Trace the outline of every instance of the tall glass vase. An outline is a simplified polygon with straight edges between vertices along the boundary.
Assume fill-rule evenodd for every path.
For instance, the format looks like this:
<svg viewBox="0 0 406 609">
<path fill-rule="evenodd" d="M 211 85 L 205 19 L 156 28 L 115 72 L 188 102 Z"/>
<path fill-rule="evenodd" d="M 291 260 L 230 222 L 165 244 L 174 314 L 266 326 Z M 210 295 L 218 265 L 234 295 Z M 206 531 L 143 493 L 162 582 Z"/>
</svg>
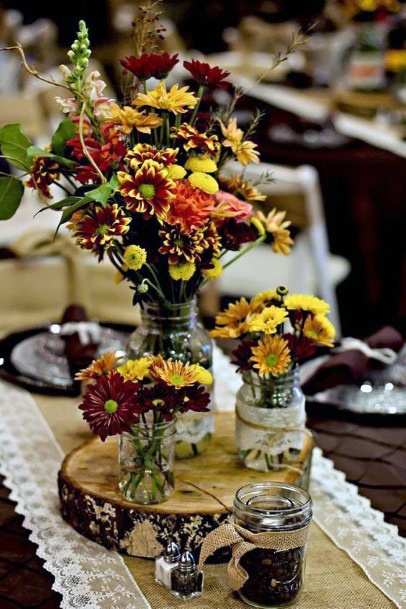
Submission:
<svg viewBox="0 0 406 609">
<path fill-rule="evenodd" d="M 271 471 L 291 474 L 292 482 L 306 489 L 309 481 L 312 442 L 311 433 L 305 426 L 305 398 L 299 384 L 299 368 L 294 368 L 287 373 L 275 378 L 262 379 L 256 374 L 247 372 L 243 376 L 244 382 L 237 395 L 236 408 L 236 440 L 240 458 L 246 467 L 265 472 Z"/>
<path fill-rule="evenodd" d="M 209 370 L 212 368 L 212 356 L 213 346 L 211 338 L 197 319 L 197 313 L 196 298 L 188 302 L 164 307 L 159 304 L 144 304 L 141 313 L 141 324 L 130 337 L 127 350 L 128 357 L 134 359 L 149 355 L 156 355 L 160 354 L 164 357 L 200 365 Z M 214 419 L 211 413 L 195 413 L 192 412 L 178 415 L 175 449 L 176 458 L 185 458 L 194 456 L 203 452 L 208 446 L 214 430 Z M 213 386 L 206 388 L 213 397 Z"/>
</svg>

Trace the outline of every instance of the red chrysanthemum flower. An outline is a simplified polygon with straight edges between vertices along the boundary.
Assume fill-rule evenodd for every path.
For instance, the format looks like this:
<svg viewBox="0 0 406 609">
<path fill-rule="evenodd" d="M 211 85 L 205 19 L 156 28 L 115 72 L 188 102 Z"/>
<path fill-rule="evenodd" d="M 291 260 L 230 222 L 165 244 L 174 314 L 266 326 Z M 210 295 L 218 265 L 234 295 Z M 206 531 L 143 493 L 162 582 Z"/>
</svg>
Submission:
<svg viewBox="0 0 406 609">
<path fill-rule="evenodd" d="M 30 170 L 31 176 L 29 180 L 25 182 L 25 185 L 34 189 L 41 193 L 46 198 L 51 199 L 53 198 L 50 192 L 49 186 L 60 177 L 60 168 L 58 164 L 55 160 L 49 157 L 36 157 Z"/>
<path fill-rule="evenodd" d="M 254 242 L 257 238 L 257 234 L 253 227 L 242 222 L 236 222 L 234 218 L 231 218 L 222 223 L 218 229 L 223 248 L 233 251 L 238 251 L 244 243 Z"/>
<path fill-rule="evenodd" d="M 288 348 L 291 353 L 291 357 L 296 360 L 301 360 L 312 356 L 316 351 L 316 347 L 314 343 L 308 338 L 304 336 L 295 336 L 291 334 L 284 334 L 283 337 L 288 343 Z"/>
<path fill-rule="evenodd" d="M 120 163 L 127 151 L 127 147 L 117 136 L 113 131 L 107 131 L 105 128 L 105 134 L 112 138 L 103 145 L 92 137 L 86 137 L 84 140 L 86 148 L 88 152 L 102 173 L 106 173 L 116 160 Z M 92 180 L 98 180 L 99 176 L 94 168 L 89 162 L 84 152 L 78 134 L 75 137 L 67 142 L 68 146 L 72 147 L 72 156 L 83 163 L 76 170 L 77 173 L 76 178 L 80 183 L 86 183 Z"/>
<path fill-rule="evenodd" d="M 210 251 L 210 259 L 215 255 L 220 253 L 220 240 L 213 222 L 201 227 L 184 233 L 179 225 L 171 226 L 165 224 L 159 232 L 162 241 L 162 245 L 159 250 L 160 253 L 169 256 L 169 264 L 182 264 L 188 262 L 200 263 L 203 252 Z"/>
<path fill-rule="evenodd" d="M 148 412 L 159 413 L 164 420 L 172 420 L 175 414 L 179 409 L 180 404 L 178 392 L 175 387 L 171 387 L 162 382 L 159 382 L 150 387 L 142 388 L 139 393 L 139 402 L 144 412 Z"/>
<path fill-rule="evenodd" d="M 190 73 L 195 81 L 201 85 L 213 88 L 217 87 L 219 88 L 226 89 L 232 84 L 223 80 L 230 75 L 230 72 L 223 70 L 218 67 L 212 67 L 207 63 L 196 60 L 184 61 L 183 65 Z"/>
<path fill-rule="evenodd" d="M 118 189 L 124 199 L 126 207 L 131 211 L 143 213 L 146 220 L 155 215 L 159 221 L 164 219 L 169 209 L 171 200 L 174 196 L 175 182 L 167 177 L 167 170 L 160 164 L 152 160 L 147 160 L 132 174 L 120 170 L 117 174 L 120 185 Z"/>
<path fill-rule="evenodd" d="M 176 163 L 177 156 L 179 149 L 168 148 L 162 149 L 158 149 L 149 144 L 137 144 L 133 149 L 128 152 L 125 159 L 133 168 L 137 167 L 147 160 L 152 160 L 165 166 L 168 167 Z"/>
<path fill-rule="evenodd" d="M 179 410 L 182 414 L 189 411 L 200 412 L 205 412 L 209 411 L 210 395 L 203 386 L 196 383 L 197 384 L 178 390 Z"/>
<path fill-rule="evenodd" d="M 130 431 L 132 425 L 138 422 L 138 415 L 142 411 L 137 396 L 138 384 L 131 381 L 125 381 L 118 372 L 113 372 L 108 375 L 100 377 L 95 384 L 89 385 L 81 403 L 79 407 L 83 412 L 83 417 L 88 423 L 93 433 L 99 435 L 102 441 L 108 436 L 119 434 L 125 431 Z"/>
<path fill-rule="evenodd" d="M 103 260 L 104 252 L 113 245 L 114 240 L 128 232 L 131 219 L 119 208 L 117 204 L 112 205 L 98 206 L 92 205 L 85 211 L 80 211 L 73 215 L 70 223 L 66 226 L 72 231 L 77 244 L 82 248 L 86 249 L 98 254 L 99 261 Z"/>
<path fill-rule="evenodd" d="M 213 197 L 205 193 L 201 190 L 192 186 L 188 180 L 177 180 L 174 199 L 171 202 L 169 210 L 165 222 L 172 225 L 178 224 L 181 228 L 182 232 L 187 233 L 206 224 L 213 210 L 214 206 Z"/>
<path fill-rule="evenodd" d="M 242 341 L 235 350 L 231 351 L 234 359 L 230 362 L 237 366 L 236 372 L 248 371 L 253 369 L 253 363 L 249 360 L 252 356 L 252 347 L 257 345 L 257 342 L 250 340 Z"/>
<path fill-rule="evenodd" d="M 128 71 L 135 75 L 139 80 L 143 81 L 152 77 L 160 80 L 166 77 L 168 74 L 178 62 L 178 54 L 170 55 L 166 52 L 159 54 L 144 54 L 139 57 L 131 56 L 120 60 L 121 64 L 127 72 Z"/>
<path fill-rule="evenodd" d="M 200 255 L 204 249 L 204 233 L 202 229 L 197 229 L 190 231 L 186 234 L 182 232 L 180 226 L 171 226 L 165 225 L 159 230 L 159 235 L 162 240 L 162 245 L 159 249 L 160 253 L 169 257 L 169 264 L 182 264 L 188 262 L 195 262 L 200 260 Z"/>
</svg>

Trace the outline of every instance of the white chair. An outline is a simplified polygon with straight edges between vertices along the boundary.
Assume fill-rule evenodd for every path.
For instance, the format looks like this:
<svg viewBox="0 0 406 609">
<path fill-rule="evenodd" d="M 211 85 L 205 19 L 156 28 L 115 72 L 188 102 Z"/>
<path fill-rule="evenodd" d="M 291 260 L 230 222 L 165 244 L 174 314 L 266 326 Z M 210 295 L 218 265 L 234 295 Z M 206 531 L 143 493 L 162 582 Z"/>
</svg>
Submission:
<svg viewBox="0 0 406 609">
<path fill-rule="evenodd" d="M 251 165 L 245 169 L 244 176 L 247 180 L 256 181 L 262 173 L 270 172 L 275 181 L 261 186 L 261 191 L 269 197 L 272 205 L 272 196 L 292 196 L 299 195 L 303 198 L 306 224 L 295 240 L 291 255 L 287 257 L 273 252 L 269 245 L 260 245 L 249 252 L 225 271 L 219 282 L 221 294 L 251 296 L 260 291 L 285 284 L 291 292 L 314 293 L 330 303 L 331 311 L 331 320 L 335 325 L 338 337 L 340 333 L 340 321 L 335 288 L 348 274 L 350 269 L 349 262 L 344 258 L 330 254 L 317 170 L 309 166 L 290 168 L 262 163 L 257 165 Z M 233 173 L 243 170 L 238 163 L 229 163 L 225 173 Z M 231 259 L 232 253 L 225 256 L 224 261 Z"/>
</svg>

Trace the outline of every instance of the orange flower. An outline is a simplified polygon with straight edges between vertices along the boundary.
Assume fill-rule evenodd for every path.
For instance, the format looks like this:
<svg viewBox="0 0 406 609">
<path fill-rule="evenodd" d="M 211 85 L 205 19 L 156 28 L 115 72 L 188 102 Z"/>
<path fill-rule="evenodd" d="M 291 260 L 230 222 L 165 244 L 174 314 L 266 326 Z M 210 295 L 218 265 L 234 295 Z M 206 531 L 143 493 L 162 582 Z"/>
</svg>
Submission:
<svg viewBox="0 0 406 609">
<path fill-rule="evenodd" d="M 83 369 L 76 374 L 75 377 L 76 380 L 81 380 L 94 379 L 106 375 L 115 368 L 116 363 L 120 360 L 120 356 L 117 356 L 115 352 L 111 351 L 104 354 L 100 357 L 92 362 L 87 368 Z"/>
<path fill-rule="evenodd" d="M 183 232 L 187 233 L 204 225 L 208 220 L 213 210 L 213 197 L 192 186 L 188 180 L 176 180 L 175 195 L 171 202 L 169 210 L 165 222 L 172 225 L 178 224 Z"/>
</svg>

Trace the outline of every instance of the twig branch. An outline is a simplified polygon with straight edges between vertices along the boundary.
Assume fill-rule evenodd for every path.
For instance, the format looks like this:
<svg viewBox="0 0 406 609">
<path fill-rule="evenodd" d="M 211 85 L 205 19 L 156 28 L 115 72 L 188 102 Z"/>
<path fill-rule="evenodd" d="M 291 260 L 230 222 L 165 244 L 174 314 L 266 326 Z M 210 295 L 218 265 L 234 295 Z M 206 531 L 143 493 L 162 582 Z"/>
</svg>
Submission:
<svg viewBox="0 0 406 609">
<path fill-rule="evenodd" d="M 86 102 L 83 101 L 79 118 L 79 137 L 82 148 L 84 154 L 91 164 L 100 178 L 102 184 L 107 182 L 107 180 L 94 160 L 91 156 L 86 146 L 83 135 L 83 128 L 84 116 L 86 108 Z"/>
<path fill-rule="evenodd" d="M 45 77 L 40 75 L 36 69 L 28 65 L 22 45 L 18 43 L 14 46 L 0 48 L 0 51 L 10 51 L 14 50 L 18 51 L 21 57 L 23 65 L 26 71 L 37 79 L 49 84 L 62 88 L 71 92 L 71 89 L 67 86 L 61 83 L 56 82 L 55 80 L 51 78 L 49 79 Z"/>
</svg>

